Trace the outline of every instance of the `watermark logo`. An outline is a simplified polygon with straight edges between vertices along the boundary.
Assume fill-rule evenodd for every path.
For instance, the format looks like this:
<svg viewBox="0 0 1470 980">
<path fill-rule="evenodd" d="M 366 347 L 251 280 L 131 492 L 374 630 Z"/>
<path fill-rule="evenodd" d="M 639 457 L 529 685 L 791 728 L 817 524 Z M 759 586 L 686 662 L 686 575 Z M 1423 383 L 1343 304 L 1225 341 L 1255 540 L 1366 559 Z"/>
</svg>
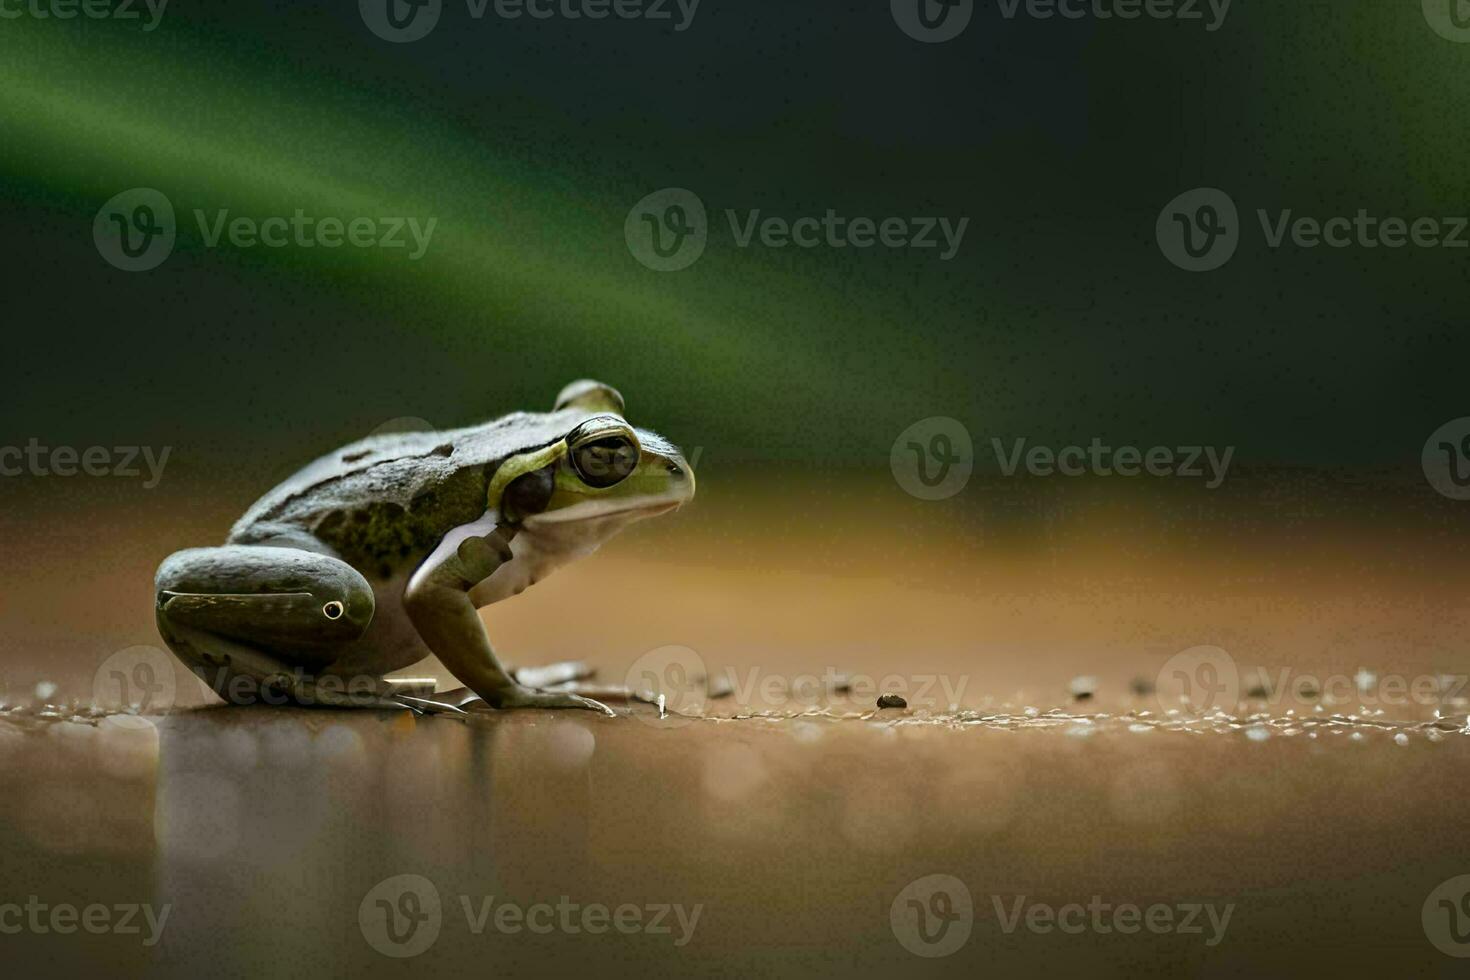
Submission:
<svg viewBox="0 0 1470 980">
<path fill-rule="evenodd" d="M 1233 0 L 1133 0 L 997 0 L 996 7 L 1003 21 L 1012 21 L 1020 17 L 1041 21 L 1093 21 L 1176 20 L 1182 23 L 1202 23 L 1207 33 L 1213 33 L 1225 25 Z M 891 0 L 890 6 L 894 21 L 903 32 L 915 40 L 927 43 L 940 43 L 954 39 L 968 27 L 974 12 L 974 0 Z"/>
<path fill-rule="evenodd" d="M 1412 247 L 1423 249 L 1470 249 L 1470 217 L 1462 215 L 1408 217 L 1376 214 L 1360 207 L 1352 214 L 1336 214 L 1323 217 L 1299 214 L 1293 208 L 1256 208 L 1254 213 L 1265 247 L 1275 252 L 1287 247 L 1304 250 L 1361 248 L 1368 250 Z M 1235 203 L 1223 191 L 1203 187 L 1179 196 L 1161 211 L 1155 229 L 1162 253 L 1176 266 L 1195 273 L 1218 269 L 1233 256 L 1244 232 Z"/>
<path fill-rule="evenodd" d="M 525 906 L 489 895 L 477 896 L 462 894 L 455 897 L 468 934 L 478 937 L 490 932 L 502 935 L 532 934 L 607 934 L 668 936 L 676 948 L 689 944 L 704 910 L 702 902 L 689 907 L 679 903 L 617 904 L 581 903 L 564 894 L 555 902 L 540 902 Z M 437 886 L 421 875 L 403 874 L 384 880 L 366 894 L 359 908 L 359 925 L 367 943 L 384 956 L 403 959 L 423 954 L 437 941 L 446 917 Z"/>
<path fill-rule="evenodd" d="M 808 673 L 785 675 L 764 672 L 760 667 L 750 667 L 742 676 L 733 666 L 724 672 L 722 689 L 732 693 L 741 704 L 778 708 L 790 706 L 794 702 L 809 708 L 818 706 L 838 695 L 856 704 L 873 705 L 881 696 L 898 697 L 908 706 L 916 708 L 943 708 L 959 704 L 969 683 L 969 675 L 927 674 L 874 676 L 862 673 L 851 673 L 827 665 L 820 674 Z"/>
<path fill-rule="evenodd" d="M 680 271 L 694 264 L 703 254 L 707 245 L 709 228 L 706 209 L 701 199 L 691 191 L 681 188 L 666 188 L 642 198 L 630 211 L 625 222 L 625 236 L 630 253 L 643 265 L 655 271 L 664 272 Z"/>
<path fill-rule="evenodd" d="M 971 894 L 964 882 L 948 874 L 932 874 L 913 881 L 900 891 L 890 906 L 890 925 L 895 937 L 904 948 L 915 955 L 926 958 L 939 958 L 951 955 L 964 946 L 969 939 L 973 928 L 974 912 Z"/>
<path fill-rule="evenodd" d="M 629 668 L 625 676 L 625 685 L 637 699 L 654 704 L 658 707 L 659 720 L 669 726 L 678 727 L 689 723 L 703 714 L 708 698 L 708 672 L 703 658 L 693 649 L 678 645 L 666 645 L 643 654 Z"/>
<path fill-rule="evenodd" d="M 1433 31 L 1441 37 L 1452 42 L 1465 43 L 1470 42 L 1470 0 L 1422 0 L 1422 8 L 1425 19 Z"/>
<path fill-rule="evenodd" d="M 1174 655 L 1163 666 L 1156 677 L 1155 692 L 1161 708 L 1165 710 L 1176 708 L 1182 703 L 1199 713 L 1217 710 L 1233 710 L 1239 701 L 1240 689 L 1240 673 L 1235 661 L 1228 652 L 1218 646 L 1202 645 L 1189 648 Z"/>
<path fill-rule="evenodd" d="M 427 253 L 438 223 L 438 218 L 356 216 L 351 218 L 311 216 L 298 207 L 291 215 L 273 215 L 262 218 L 232 214 L 229 208 L 217 208 L 211 213 L 199 208 L 192 211 L 202 245 L 212 250 L 225 244 L 238 249 L 269 248 L 336 249 L 346 246 L 357 248 L 405 249 L 408 261 L 417 261 Z M 118 195 L 107 202 L 94 218 L 93 233 L 97 250 L 111 265 L 129 272 L 150 271 L 164 262 L 174 249 L 179 231 L 172 202 L 160 192 L 149 188 L 137 188 Z"/>
<path fill-rule="evenodd" d="M 70 446 L 46 446 L 33 436 L 25 446 L 0 446 L 0 477 L 32 476 L 37 477 L 69 477 L 73 476 L 137 478 L 145 476 L 144 489 L 154 489 L 160 482 L 172 447 L 126 446 L 113 447 L 93 446 L 80 449 Z"/>
<path fill-rule="evenodd" d="M 890 450 L 890 467 L 895 480 L 904 491 L 918 499 L 934 501 L 949 498 L 961 492 L 969 482 L 974 467 L 974 450 L 969 430 L 960 422 L 950 417 L 930 417 L 915 423 L 900 433 Z"/>
<path fill-rule="evenodd" d="M 623 21 L 644 20 L 654 23 L 669 22 L 677 34 L 691 28 L 701 0 L 465 0 L 466 14 L 470 20 L 481 21 L 490 13 L 498 20 L 515 21 L 527 18 L 537 21 L 602 21 L 612 17 Z M 360 13 L 365 24 L 379 38 L 394 43 L 405 43 L 420 40 L 432 32 L 439 23 L 443 9 L 443 0 L 359 0 Z"/>
<path fill-rule="evenodd" d="M 443 916 L 439 892 L 433 882 L 421 875 L 403 874 L 386 879 L 372 888 L 364 897 L 359 907 L 358 920 L 362 934 L 369 945 L 379 953 L 392 958 L 409 958 L 417 956 L 428 950 L 437 940 L 442 926 Z"/>
<path fill-rule="evenodd" d="M 649 903 L 642 905 L 627 903 L 611 906 L 599 902 L 585 903 L 574 901 L 567 895 L 560 896 L 557 902 L 539 902 L 524 906 L 513 902 L 497 901 L 495 896 L 477 896 L 461 895 L 459 901 L 470 935 L 481 936 L 489 928 L 499 934 L 514 935 L 524 932 L 542 935 L 557 933 L 576 935 L 584 933 L 599 935 L 614 932 L 624 935 L 668 936 L 674 948 L 683 948 L 691 941 L 705 907 L 702 902 L 689 906 L 680 903 Z"/>
<path fill-rule="evenodd" d="M 1022 925 L 1031 933 L 1044 935 L 1056 932 L 1073 935 L 1088 933 L 1133 935 L 1144 931 L 1156 935 L 1201 936 L 1206 947 L 1216 947 L 1224 938 L 1236 905 L 1195 902 L 1156 903 L 1145 906 L 1130 902 L 1114 903 L 1104 901 L 1100 895 L 1091 896 L 1087 903 L 1073 902 L 1057 906 L 1042 902 L 1028 902 L 1026 895 L 1017 896 L 1009 904 L 998 895 L 993 895 L 991 902 L 1002 931 L 1009 935 Z"/>
<path fill-rule="evenodd" d="M 1206 272 L 1220 268 L 1232 258 L 1239 244 L 1241 233 L 1237 208 L 1228 194 L 1215 188 L 1201 187 L 1180 194 L 1161 209 L 1156 222 L 1156 239 L 1165 257 L 1176 266 L 1189 272 Z"/>
<path fill-rule="evenodd" d="M 124 649 L 112 654 L 101 664 L 94 675 L 92 690 L 93 704 L 102 707 L 125 709 L 137 715 L 156 715 L 166 713 L 174 706 L 177 694 L 177 678 L 174 666 L 174 658 L 164 651 L 152 646 L 141 645 Z"/>
<path fill-rule="evenodd" d="M 355 217 L 346 220 L 333 216 L 317 218 L 298 208 L 289 218 L 283 215 L 269 216 L 262 219 L 240 215 L 232 218 L 228 208 L 220 208 L 211 216 L 201 209 L 192 211 L 205 247 L 218 248 L 222 240 L 239 249 L 251 249 L 259 246 L 274 249 L 291 247 L 336 249 L 346 245 L 356 248 L 408 249 L 407 259 L 412 262 L 420 259 L 428 252 L 439 219 L 431 217 L 422 222 L 416 217 Z"/>
<path fill-rule="evenodd" d="M 822 215 L 808 214 L 792 218 L 764 213 L 762 209 L 725 209 L 724 214 L 733 246 L 742 250 L 757 247 L 772 249 L 889 249 L 936 250 L 940 261 L 951 261 L 959 252 L 971 220 L 967 217 L 893 216 L 879 218 L 843 215 L 828 207 Z M 690 191 L 670 187 L 645 197 L 631 210 L 625 222 L 625 236 L 629 250 L 642 264 L 657 271 L 677 271 L 689 267 L 702 256 L 712 231 L 703 202 Z"/>
<path fill-rule="evenodd" d="M 161 20 L 169 0 L 93 0 L 0 0 L 0 20 L 11 20 L 29 17 L 39 20 L 55 19 L 68 20 L 81 16 L 94 20 L 140 20 L 144 15 L 139 6 L 147 10 L 148 19 L 141 32 L 148 33 L 156 29 Z"/>
<path fill-rule="evenodd" d="M 442 13 L 443 0 L 359 0 L 360 13 L 365 24 L 376 36 L 391 43 L 407 43 L 420 40 L 428 35 L 436 27 Z"/>
<path fill-rule="evenodd" d="M 122 935 L 141 936 L 141 945 L 149 948 L 157 946 L 172 910 L 172 904 L 165 904 L 156 908 L 149 903 L 91 904 L 81 907 L 68 903 L 50 904 L 31 894 L 25 903 L 0 903 L 0 935 L 14 935 L 25 933 L 44 935 L 53 933 L 67 935 L 81 931 L 93 935 Z"/>
<path fill-rule="evenodd" d="M 101 256 L 114 267 L 127 272 L 142 272 L 154 269 L 168 258 L 174 248 L 177 232 L 173 205 L 164 194 L 152 188 L 140 187 L 119 193 L 105 203 L 94 218 L 93 230 L 94 242 Z"/>
<path fill-rule="evenodd" d="M 337 706 L 351 705 L 382 706 L 385 695 L 382 680 L 373 674 L 340 675 L 332 674 L 313 675 L 298 667 L 290 671 L 279 671 L 264 677 L 237 672 L 228 667 L 209 667 L 198 664 L 191 673 L 215 695 L 234 705 L 263 704 L 277 706 L 292 704 L 304 706 L 320 705 Z M 322 605 L 319 612 L 325 621 L 344 621 L 341 602 L 333 601 Z"/>
<path fill-rule="evenodd" d="M 1447 498 L 1458 500 L 1470 500 L 1470 417 L 1462 417 L 1447 422 L 1433 433 L 1424 444 L 1421 457 L 1423 472 L 1431 487 Z"/>
<path fill-rule="evenodd" d="M 1149 0 L 1145 3 L 1140 0 L 997 0 L 1001 13 L 1006 20 L 1012 20 L 1022 13 L 1031 19 L 1043 20 L 1060 19 L 1073 21 L 1087 19 L 1103 21 L 1148 19 L 1155 20 L 1175 20 L 1186 23 L 1203 21 L 1206 33 L 1212 33 L 1223 27 L 1233 0 Z"/>
<path fill-rule="evenodd" d="M 1444 881 L 1431 891 L 1422 907 L 1421 920 L 1426 937 L 1443 954 L 1457 958 L 1470 958 L 1470 875 L 1460 875 Z"/>
<path fill-rule="evenodd" d="M 943 43 L 954 39 L 964 32 L 972 19 L 974 10 L 974 0 L 891 0 L 891 11 L 894 21 L 903 32 L 915 40 L 925 43 Z"/>
<path fill-rule="evenodd" d="M 1076 477 L 1085 475 L 1130 477 L 1137 476 L 1192 478 L 1205 479 L 1205 489 L 1217 489 L 1226 479 L 1236 448 L 1230 445 L 1222 451 L 1213 446 L 1155 446 L 1145 450 L 1136 446 L 1112 447 L 1095 436 L 1087 446 L 1073 445 L 1057 448 L 1036 444 L 1028 447 L 1026 438 L 1017 438 L 1008 449 L 1000 438 L 992 438 L 991 444 L 1001 471 L 1007 477 L 1013 477 L 1023 465 L 1028 474 L 1039 477 L 1058 475 Z"/>
<path fill-rule="evenodd" d="M 1341 673 L 1311 674 L 1288 666 L 1270 667 L 1262 665 L 1242 669 L 1228 652 L 1216 646 L 1195 646 L 1172 656 L 1161 668 L 1156 679 L 1155 692 L 1160 708 L 1167 710 L 1184 705 L 1197 712 L 1233 711 L 1243 699 L 1259 701 L 1275 706 L 1284 702 L 1304 708 L 1319 704 L 1358 704 L 1365 706 L 1433 708 L 1461 697 L 1470 684 L 1470 676 L 1459 674 L 1425 674 L 1414 676 L 1392 673 L 1379 673 L 1362 666 L 1352 675 Z"/>
</svg>

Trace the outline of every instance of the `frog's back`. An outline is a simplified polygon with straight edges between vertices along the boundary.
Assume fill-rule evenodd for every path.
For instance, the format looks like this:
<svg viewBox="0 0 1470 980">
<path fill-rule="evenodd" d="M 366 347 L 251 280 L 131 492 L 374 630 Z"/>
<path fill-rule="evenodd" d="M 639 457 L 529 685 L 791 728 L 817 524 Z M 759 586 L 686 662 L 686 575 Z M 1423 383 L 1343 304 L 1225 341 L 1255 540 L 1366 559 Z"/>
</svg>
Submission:
<svg viewBox="0 0 1470 980">
<path fill-rule="evenodd" d="M 521 413 L 462 430 L 375 435 L 318 458 L 258 500 L 233 527 L 229 544 L 262 544 L 315 538 L 366 574 L 388 577 L 401 565 L 432 549 L 448 530 L 480 518 L 486 509 L 490 480 L 504 458 L 556 441 L 575 424 L 574 413 L 562 412 L 542 415 Z"/>
</svg>

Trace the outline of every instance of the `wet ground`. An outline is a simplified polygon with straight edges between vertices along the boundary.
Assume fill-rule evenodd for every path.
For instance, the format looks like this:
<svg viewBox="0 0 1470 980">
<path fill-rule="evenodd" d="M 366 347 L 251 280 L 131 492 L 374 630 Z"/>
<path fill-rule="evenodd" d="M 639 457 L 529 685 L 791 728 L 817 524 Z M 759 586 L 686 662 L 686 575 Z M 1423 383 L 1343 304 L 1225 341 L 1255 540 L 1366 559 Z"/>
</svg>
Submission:
<svg viewBox="0 0 1470 980">
<path fill-rule="evenodd" d="M 1424 726 L 1340 718 L 1208 720 L 1081 712 L 917 718 L 898 712 L 691 721 L 640 707 L 634 717 L 516 714 L 463 722 L 370 712 L 206 708 L 162 719 L 0 724 L 6 783 L 4 877 L 21 902 L 33 894 L 49 907 L 150 903 L 162 928 L 138 913 L 139 934 L 65 935 L 29 928 L 2 941 L 10 959 L 61 973 L 105 966 L 111 975 L 399 975 L 398 953 L 421 969 L 547 975 L 592 968 L 615 973 L 889 975 L 922 969 L 954 975 L 1063 969 L 1079 975 L 1279 976 L 1301 966 L 1359 976 L 1369 966 L 1399 975 L 1447 975 L 1459 966 L 1427 941 L 1420 910 L 1436 884 L 1470 866 L 1470 827 L 1455 778 L 1470 757 L 1463 718 Z M 953 956 L 921 961 L 917 928 L 890 915 L 905 886 L 936 873 L 962 881 L 973 904 L 971 935 Z M 1074 934 L 1013 924 L 1017 905 L 1099 904 L 1102 925 Z M 1179 932 L 1119 934 L 1112 907 L 1167 907 Z"/>
<path fill-rule="evenodd" d="M 1276 497 L 1241 520 L 1216 512 L 1209 534 L 1143 505 L 1050 512 L 1007 529 L 987 515 L 897 513 L 876 527 L 838 493 L 828 499 L 829 526 L 810 525 L 779 507 L 716 499 L 700 519 L 635 534 L 486 616 L 498 644 L 532 662 L 586 655 L 609 681 L 650 676 L 672 685 L 666 711 L 636 703 L 618 715 L 519 712 L 457 719 L 392 712 L 219 707 L 185 674 L 146 717 L 118 711 L 119 683 L 157 689 L 159 677 L 133 672 L 149 643 L 147 571 L 192 532 L 99 539 L 102 555 L 59 593 L 45 575 L 14 583 L 6 623 L 31 653 L 9 658 L 1 721 L 0 952 L 25 975 L 399 976 L 410 970 L 516 976 L 588 971 L 618 975 L 1069 975 L 1106 976 L 1445 975 L 1461 971 L 1470 918 L 1455 876 L 1470 874 L 1470 819 L 1458 798 L 1470 758 L 1466 724 L 1464 558 L 1436 512 L 1407 509 L 1380 533 L 1343 537 L 1358 515 L 1335 513 L 1322 497 Z M 8 527 L 37 554 L 56 544 L 54 527 Z M 903 693 L 909 707 L 877 711 L 881 692 Z"/>
</svg>

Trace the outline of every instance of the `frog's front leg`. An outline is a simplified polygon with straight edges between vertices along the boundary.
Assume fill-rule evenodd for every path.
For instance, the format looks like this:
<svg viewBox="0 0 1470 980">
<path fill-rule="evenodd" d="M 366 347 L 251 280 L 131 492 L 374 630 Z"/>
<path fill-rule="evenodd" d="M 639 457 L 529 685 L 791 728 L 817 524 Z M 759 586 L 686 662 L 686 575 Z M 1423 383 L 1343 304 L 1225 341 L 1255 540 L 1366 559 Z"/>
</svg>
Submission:
<svg viewBox="0 0 1470 980">
<path fill-rule="evenodd" d="M 361 638 L 376 611 L 372 589 L 360 573 L 335 557 L 300 548 L 237 545 L 184 550 L 169 557 L 160 567 L 155 578 L 156 616 L 161 636 L 178 657 L 226 700 L 241 703 L 290 699 L 305 704 L 395 706 L 388 683 L 369 678 L 366 683 L 337 683 L 329 668 L 343 647 Z"/>
<path fill-rule="evenodd" d="M 516 532 L 513 525 L 498 526 L 492 513 L 486 519 L 451 531 L 412 577 L 404 595 L 404 607 L 422 640 L 452 674 L 485 704 L 495 708 L 578 708 L 598 710 L 615 717 L 615 713 L 604 704 L 572 693 L 534 690 L 517 682 L 498 660 L 468 592 L 513 557 L 510 544 Z M 474 699 L 461 697 L 452 707 L 464 707 Z M 431 706 L 439 703 L 431 699 L 424 699 Z"/>
</svg>

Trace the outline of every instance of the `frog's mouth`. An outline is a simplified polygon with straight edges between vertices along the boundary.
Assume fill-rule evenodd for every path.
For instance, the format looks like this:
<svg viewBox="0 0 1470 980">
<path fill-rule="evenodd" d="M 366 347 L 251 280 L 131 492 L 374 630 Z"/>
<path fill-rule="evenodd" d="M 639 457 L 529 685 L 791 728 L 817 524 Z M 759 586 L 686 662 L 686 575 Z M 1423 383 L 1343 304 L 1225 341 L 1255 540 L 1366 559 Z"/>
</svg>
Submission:
<svg viewBox="0 0 1470 980">
<path fill-rule="evenodd" d="M 565 524 L 619 518 L 629 521 L 638 520 L 665 514 L 677 509 L 685 503 L 684 499 L 649 498 L 642 501 L 604 501 L 589 500 L 570 507 L 528 516 L 523 523 L 528 527 Z"/>
</svg>

